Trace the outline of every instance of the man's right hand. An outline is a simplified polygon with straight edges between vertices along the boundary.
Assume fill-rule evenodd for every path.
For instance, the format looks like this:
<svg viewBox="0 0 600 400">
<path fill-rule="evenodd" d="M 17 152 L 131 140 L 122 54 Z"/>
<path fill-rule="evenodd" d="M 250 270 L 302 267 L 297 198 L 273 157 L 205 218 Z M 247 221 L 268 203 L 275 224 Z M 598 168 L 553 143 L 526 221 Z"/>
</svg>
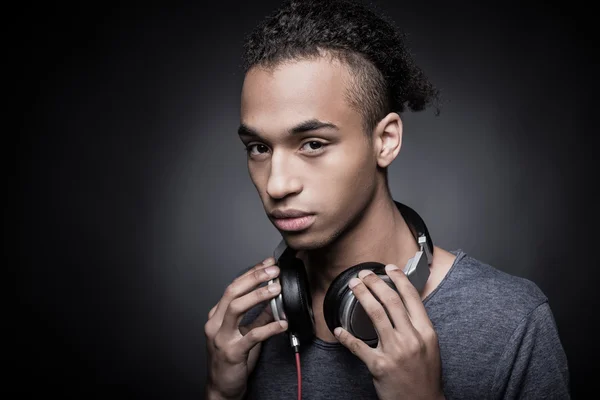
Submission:
<svg viewBox="0 0 600 400">
<path fill-rule="evenodd" d="M 232 399 L 243 399 L 247 386 L 247 379 L 255 367 L 260 351 L 261 343 L 273 335 L 284 332 L 287 328 L 287 322 L 274 320 L 268 304 L 263 311 L 249 326 L 238 326 L 246 312 L 259 303 L 269 300 L 279 294 L 282 287 L 277 283 L 258 288 L 256 286 L 275 278 L 279 275 L 279 268 L 275 266 L 273 257 L 269 257 L 263 263 L 256 265 L 251 269 L 234 280 L 226 289 L 222 298 L 209 312 L 205 328 L 208 364 L 207 398 Z"/>
</svg>

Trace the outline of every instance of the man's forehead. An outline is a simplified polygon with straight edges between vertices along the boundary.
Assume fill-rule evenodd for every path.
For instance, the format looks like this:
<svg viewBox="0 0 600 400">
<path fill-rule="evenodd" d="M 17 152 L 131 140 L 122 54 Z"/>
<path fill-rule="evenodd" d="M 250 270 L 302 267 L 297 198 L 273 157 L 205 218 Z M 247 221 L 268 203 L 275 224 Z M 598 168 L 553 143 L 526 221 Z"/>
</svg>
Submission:
<svg viewBox="0 0 600 400">
<path fill-rule="evenodd" d="M 361 123 L 360 119 L 355 122 L 355 111 L 349 103 L 344 76 L 339 67 L 326 58 L 319 58 L 282 63 L 275 67 L 256 67 L 247 73 L 241 97 L 241 128 L 243 133 L 248 133 L 269 132 L 311 131 L 317 129 L 294 129 L 308 121 L 319 121 L 341 129 L 347 124 Z"/>
</svg>

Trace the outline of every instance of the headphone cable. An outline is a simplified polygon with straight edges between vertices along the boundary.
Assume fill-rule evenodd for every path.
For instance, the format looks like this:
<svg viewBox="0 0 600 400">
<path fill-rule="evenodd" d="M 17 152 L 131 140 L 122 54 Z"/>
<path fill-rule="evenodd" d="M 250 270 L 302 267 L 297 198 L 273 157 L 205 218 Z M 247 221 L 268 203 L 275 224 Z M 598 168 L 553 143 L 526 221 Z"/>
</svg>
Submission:
<svg viewBox="0 0 600 400">
<path fill-rule="evenodd" d="M 296 360 L 297 373 L 298 381 L 297 385 L 298 391 L 298 395 L 297 400 L 301 400 L 302 396 L 301 395 L 301 367 L 300 360 L 299 347 L 300 343 L 298 339 L 294 334 L 290 334 L 290 341 L 294 351 Z"/>
</svg>

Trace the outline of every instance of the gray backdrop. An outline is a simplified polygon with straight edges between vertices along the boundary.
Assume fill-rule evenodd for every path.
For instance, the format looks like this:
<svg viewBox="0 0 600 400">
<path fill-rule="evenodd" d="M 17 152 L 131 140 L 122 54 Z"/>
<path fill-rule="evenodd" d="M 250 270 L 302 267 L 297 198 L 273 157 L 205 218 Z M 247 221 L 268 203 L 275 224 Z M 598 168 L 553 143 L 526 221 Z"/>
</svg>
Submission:
<svg viewBox="0 0 600 400">
<path fill-rule="evenodd" d="M 79 393 L 126 394 L 131 398 L 199 398 L 206 376 L 203 328 L 207 314 L 237 271 L 268 257 L 280 238 L 268 220 L 246 170 L 246 157 L 236 132 L 239 121 L 239 95 L 243 77 L 239 65 L 243 35 L 279 2 L 262 1 L 236 4 L 191 2 L 142 8 L 86 3 L 85 7 L 19 9 L 9 20 L 13 74 L 7 76 L 18 90 L 10 102 L 20 110 L 15 145 L 7 146 L 9 181 L 14 187 L 4 209 L 5 250 L 16 258 L 16 307 L 10 307 L 14 335 L 12 363 L 21 389 Z M 408 34 L 416 60 L 442 92 L 444 102 L 439 117 L 431 110 L 403 116 L 405 131 L 401 153 L 390 168 L 390 186 L 395 199 L 412 206 L 425 218 L 435 243 L 448 250 L 460 249 L 498 268 L 535 281 L 549 297 L 570 363 L 575 398 L 592 377 L 587 366 L 596 360 L 590 352 L 597 347 L 590 320 L 596 316 L 594 235 L 595 215 L 592 143 L 594 109 L 591 26 L 575 3 L 562 6 L 487 2 L 479 6 L 457 2 L 377 2 Z"/>
</svg>

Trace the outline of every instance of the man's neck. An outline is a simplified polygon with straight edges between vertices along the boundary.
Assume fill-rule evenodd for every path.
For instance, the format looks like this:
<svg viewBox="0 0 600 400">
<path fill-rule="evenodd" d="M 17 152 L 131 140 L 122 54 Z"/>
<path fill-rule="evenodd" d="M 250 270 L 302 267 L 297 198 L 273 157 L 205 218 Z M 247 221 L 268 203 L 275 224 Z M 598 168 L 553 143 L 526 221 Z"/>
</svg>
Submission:
<svg viewBox="0 0 600 400">
<path fill-rule="evenodd" d="M 413 235 L 391 197 L 386 192 L 379 201 L 376 197 L 368 207 L 363 217 L 351 231 L 345 233 L 344 237 L 337 240 L 330 246 L 315 251 L 301 252 L 296 256 L 302 259 L 307 270 L 310 285 L 314 295 L 324 294 L 335 277 L 350 267 L 363 262 L 378 262 L 384 264 L 394 264 L 403 269 L 409 258 L 413 257 L 419 248 Z"/>
</svg>

